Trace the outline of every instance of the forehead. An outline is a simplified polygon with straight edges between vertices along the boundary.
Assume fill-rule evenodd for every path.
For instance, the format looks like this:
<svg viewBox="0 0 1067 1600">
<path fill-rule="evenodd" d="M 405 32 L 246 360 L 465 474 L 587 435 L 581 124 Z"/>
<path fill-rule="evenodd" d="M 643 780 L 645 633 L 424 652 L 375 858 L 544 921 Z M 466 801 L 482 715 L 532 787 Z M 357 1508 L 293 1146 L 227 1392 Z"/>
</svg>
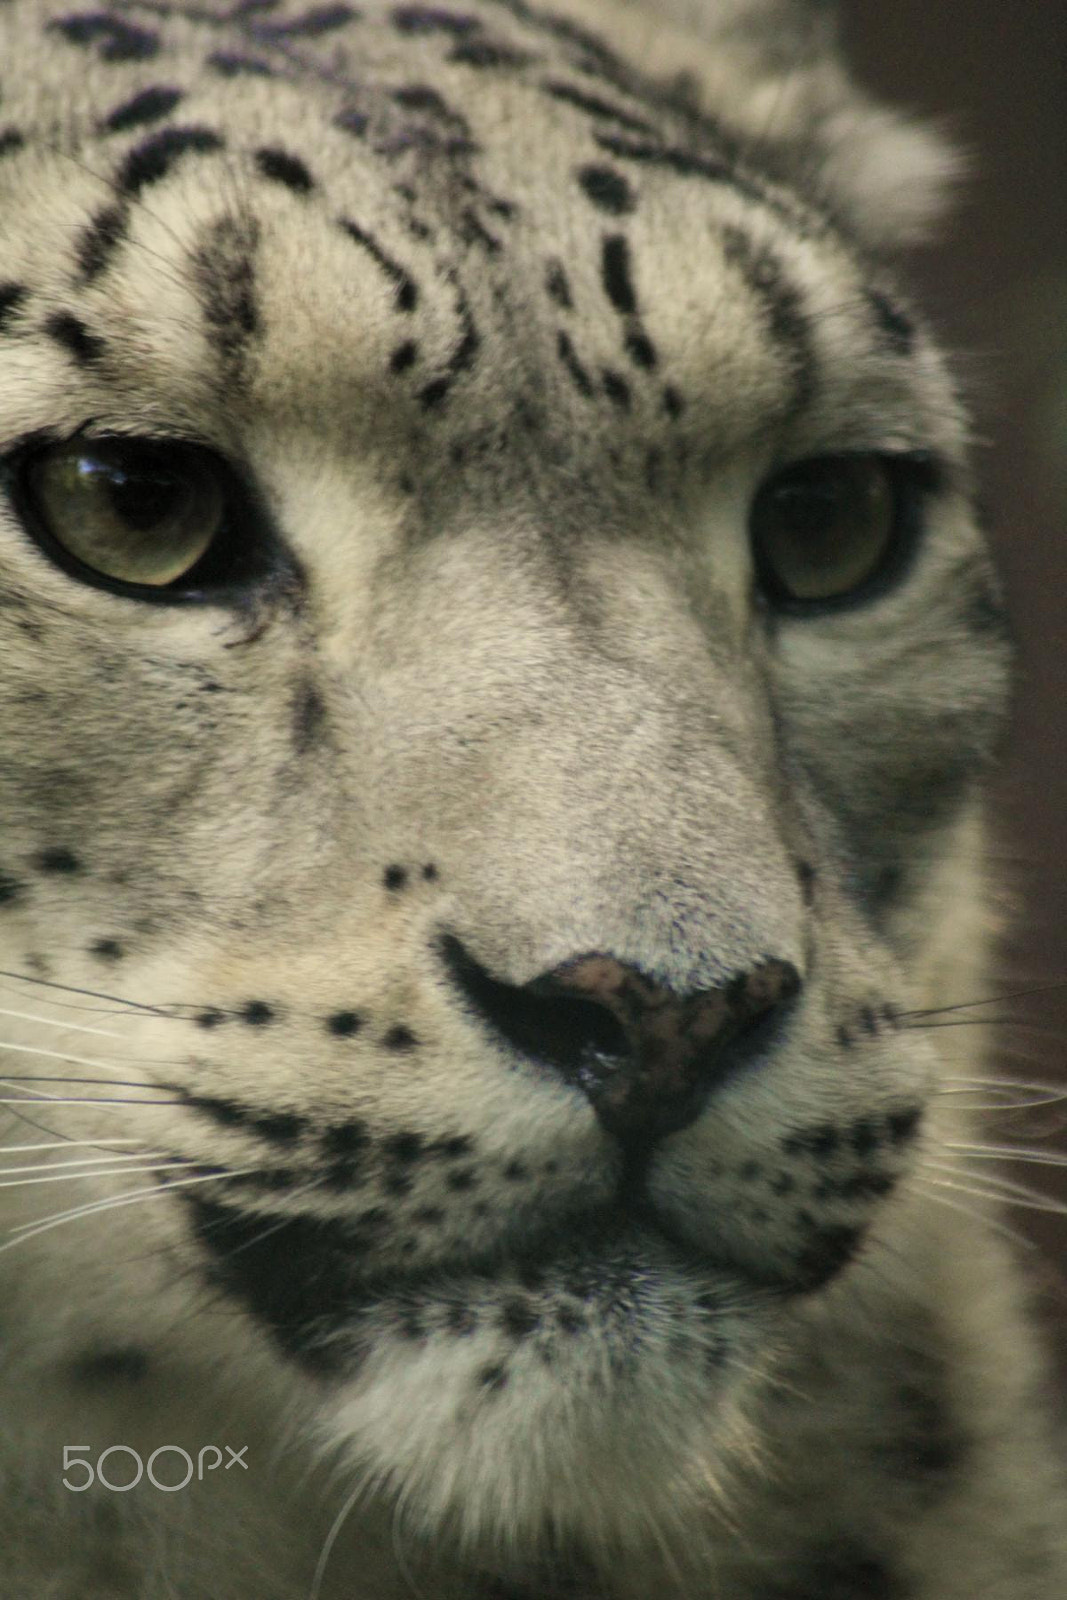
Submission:
<svg viewBox="0 0 1067 1600">
<path fill-rule="evenodd" d="M 0 271 L 31 282 L 42 303 L 30 328 L 46 338 L 69 407 L 132 428 L 122 409 L 157 402 L 170 427 L 217 434 L 262 423 L 392 452 L 433 432 L 454 450 L 472 445 L 476 412 L 506 418 L 513 444 L 524 432 L 540 436 L 534 451 L 574 462 L 612 439 L 650 485 L 687 451 L 717 462 L 757 435 L 766 448 L 817 449 L 847 422 L 860 446 L 920 443 L 907 343 L 842 240 L 813 206 L 773 180 L 711 119 L 621 62 L 600 39 L 518 4 L 491 0 L 457 9 L 408 6 L 237 7 L 237 14 L 68 13 L 26 3 L 9 11 L 5 104 L 27 142 L 45 146 L 57 202 L 39 220 L 40 169 L 11 167 L 13 192 Z M 55 394 L 42 395 L 40 426 L 55 425 Z M 20 199 L 32 226 L 19 230 Z M 811 435 L 782 445 L 790 429 Z"/>
</svg>

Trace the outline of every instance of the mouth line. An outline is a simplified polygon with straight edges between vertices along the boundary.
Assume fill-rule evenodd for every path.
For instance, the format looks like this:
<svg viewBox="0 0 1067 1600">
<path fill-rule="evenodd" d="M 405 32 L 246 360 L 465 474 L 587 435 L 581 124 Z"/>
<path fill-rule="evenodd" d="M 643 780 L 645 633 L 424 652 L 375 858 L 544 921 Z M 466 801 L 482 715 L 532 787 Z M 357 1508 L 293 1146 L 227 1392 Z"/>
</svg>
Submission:
<svg viewBox="0 0 1067 1600">
<path fill-rule="evenodd" d="M 467 1256 L 455 1252 L 419 1267 L 367 1271 L 353 1245 L 353 1233 L 337 1221 L 297 1214 L 280 1219 L 194 1194 L 183 1195 L 196 1238 L 207 1254 L 206 1276 L 268 1328 L 285 1352 L 312 1369 L 327 1372 L 350 1364 L 351 1350 L 342 1340 L 387 1304 L 448 1303 L 482 1289 L 492 1291 L 509 1282 L 531 1294 L 544 1289 L 550 1273 L 557 1289 L 584 1298 L 603 1290 L 610 1277 L 670 1268 L 692 1278 L 695 1293 L 706 1292 L 709 1277 L 717 1272 L 744 1279 L 738 1268 L 697 1251 L 675 1236 L 648 1207 L 606 1207 L 556 1219 L 535 1236 Z"/>
</svg>

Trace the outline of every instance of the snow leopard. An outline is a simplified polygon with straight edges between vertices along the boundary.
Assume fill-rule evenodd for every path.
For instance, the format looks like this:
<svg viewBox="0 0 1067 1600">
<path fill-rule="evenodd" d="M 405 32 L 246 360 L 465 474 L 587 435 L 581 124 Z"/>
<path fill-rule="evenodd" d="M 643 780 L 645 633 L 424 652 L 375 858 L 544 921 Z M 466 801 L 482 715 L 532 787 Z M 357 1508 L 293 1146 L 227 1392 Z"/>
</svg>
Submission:
<svg viewBox="0 0 1067 1600">
<path fill-rule="evenodd" d="M 1010 632 L 975 504 L 965 401 L 934 334 L 902 285 L 898 247 L 929 229 L 955 159 L 929 129 L 875 101 L 848 76 L 832 5 L 811 0 L 103 0 L 5 0 L 0 7 L 0 901 L 3 1085 L 0 1227 L 0 1595 L 10 1600 L 1057 1600 L 1067 1592 L 1067 1504 L 1030 1292 L 978 1164 L 986 1030 L 937 1029 L 989 990 L 995 915 L 985 799 L 1011 682 Z"/>
</svg>

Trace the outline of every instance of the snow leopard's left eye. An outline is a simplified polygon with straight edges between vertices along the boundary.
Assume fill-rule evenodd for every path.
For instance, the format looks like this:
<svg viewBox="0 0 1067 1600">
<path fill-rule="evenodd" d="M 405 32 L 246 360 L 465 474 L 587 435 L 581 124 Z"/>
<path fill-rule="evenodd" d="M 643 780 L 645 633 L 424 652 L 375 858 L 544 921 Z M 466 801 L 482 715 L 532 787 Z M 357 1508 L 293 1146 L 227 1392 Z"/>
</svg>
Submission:
<svg viewBox="0 0 1067 1600">
<path fill-rule="evenodd" d="M 135 598 L 165 601 L 212 600 L 260 575 L 270 554 L 249 499 L 226 463 L 211 451 L 189 443 L 112 435 L 104 437 L 81 436 L 27 451 L 15 466 L 13 494 L 28 531 L 56 564 L 86 583 Z"/>
<path fill-rule="evenodd" d="M 864 453 L 810 458 L 776 473 L 758 490 L 750 515 L 750 534 L 757 575 L 763 593 L 773 606 L 793 611 L 849 604 L 867 596 L 881 581 L 897 572 L 912 541 L 919 518 L 918 459 Z"/>
<path fill-rule="evenodd" d="M 190 454 L 188 447 L 129 439 L 114 438 L 99 440 L 77 439 L 43 450 L 27 464 L 25 482 L 32 505 L 43 528 L 68 556 L 102 577 L 137 586 L 165 587 L 185 577 L 202 560 L 223 525 L 226 507 L 225 491 L 209 457 Z"/>
</svg>

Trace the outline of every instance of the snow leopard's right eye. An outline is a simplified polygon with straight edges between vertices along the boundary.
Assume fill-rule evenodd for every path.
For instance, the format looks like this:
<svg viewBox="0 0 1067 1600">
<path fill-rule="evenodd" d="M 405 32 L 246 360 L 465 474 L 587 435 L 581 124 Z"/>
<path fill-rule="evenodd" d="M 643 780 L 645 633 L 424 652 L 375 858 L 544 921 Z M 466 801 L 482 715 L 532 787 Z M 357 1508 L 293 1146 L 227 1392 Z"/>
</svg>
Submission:
<svg viewBox="0 0 1067 1600">
<path fill-rule="evenodd" d="M 760 487 L 750 511 L 750 534 L 758 583 L 771 607 L 796 613 L 812 612 L 852 605 L 874 593 L 902 569 L 915 542 L 921 522 L 922 494 L 932 474 L 931 464 L 921 456 L 854 453 L 807 458 L 776 473 Z"/>
<path fill-rule="evenodd" d="M 256 540 L 235 539 L 235 531 L 249 520 L 247 502 L 227 465 L 211 452 L 190 443 L 109 435 L 104 437 L 79 436 L 62 443 L 45 445 L 25 455 L 15 471 L 15 500 L 30 533 L 56 564 L 90 584 L 134 597 L 166 601 L 205 599 L 220 587 L 241 582 Z"/>
</svg>

